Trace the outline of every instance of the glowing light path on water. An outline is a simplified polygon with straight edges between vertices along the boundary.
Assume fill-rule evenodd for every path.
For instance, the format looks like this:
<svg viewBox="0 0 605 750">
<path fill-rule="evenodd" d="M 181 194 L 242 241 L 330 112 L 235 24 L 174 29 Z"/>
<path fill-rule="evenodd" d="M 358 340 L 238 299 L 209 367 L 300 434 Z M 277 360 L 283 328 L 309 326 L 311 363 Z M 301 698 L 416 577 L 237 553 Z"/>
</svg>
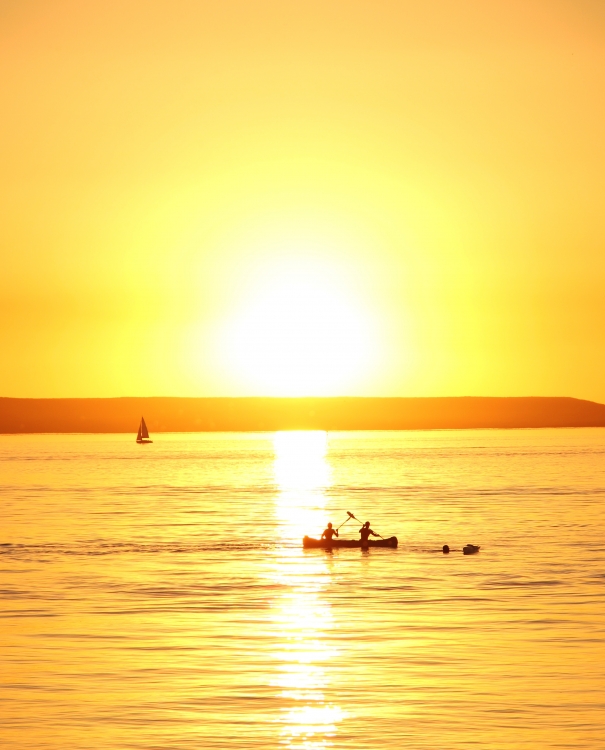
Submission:
<svg viewBox="0 0 605 750">
<path fill-rule="evenodd" d="M 294 546 L 286 546 L 274 569 L 274 581 L 284 587 L 273 605 L 272 618 L 277 640 L 274 655 L 277 665 L 277 675 L 273 684 L 288 705 L 277 719 L 282 726 L 281 743 L 287 747 L 317 750 L 331 746 L 339 722 L 345 718 L 345 712 L 327 697 L 331 680 L 325 666 L 339 655 L 328 636 L 338 627 L 331 606 L 324 596 L 325 589 L 332 584 L 329 564 L 325 557 L 316 555 L 301 558 L 301 551 Z M 283 538 L 290 542 L 300 541 L 301 529 L 318 529 L 325 521 L 325 491 L 330 483 L 330 469 L 326 459 L 327 437 L 324 432 L 286 432 L 275 435 L 275 480 L 279 490 L 276 500 L 275 511 Z"/>
</svg>

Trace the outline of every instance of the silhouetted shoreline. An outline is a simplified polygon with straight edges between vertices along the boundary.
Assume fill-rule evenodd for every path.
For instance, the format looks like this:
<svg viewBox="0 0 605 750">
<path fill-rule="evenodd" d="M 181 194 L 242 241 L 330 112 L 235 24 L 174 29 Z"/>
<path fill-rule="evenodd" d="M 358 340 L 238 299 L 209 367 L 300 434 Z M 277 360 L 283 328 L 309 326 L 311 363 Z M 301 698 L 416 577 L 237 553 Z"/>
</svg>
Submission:
<svg viewBox="0 0 605 750">
<path fill-rule="evenodd" d="M 143 415 L 151 433 L 164 432 L 263 431 L 298 429 L 349 430 L 393 430 L 570 427 L 605 426 L 605 405 L 580 399 L 548 397 L 510 397 L 373 398 L 353 397 L 266 398 L 262 397 L 228 398 L 126 397 L 118 398 L 34 399 L 0 398 L 0 433 L 135 433 Z"/>
</svg>

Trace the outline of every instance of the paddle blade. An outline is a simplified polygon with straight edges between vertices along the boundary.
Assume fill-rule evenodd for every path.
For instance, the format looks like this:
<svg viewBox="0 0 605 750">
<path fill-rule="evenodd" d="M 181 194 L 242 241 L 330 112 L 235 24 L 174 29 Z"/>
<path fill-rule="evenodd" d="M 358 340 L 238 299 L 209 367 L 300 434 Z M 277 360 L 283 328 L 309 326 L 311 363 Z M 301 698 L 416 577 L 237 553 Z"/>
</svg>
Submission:
<svg viewBox="0 0 605 750">
<path fill-rule="evenodd" d="M 347 511 L 347 514 L 349 517 L 354 519 L 357 520 L 353 514 L 351 512 Z"/>
</svg>

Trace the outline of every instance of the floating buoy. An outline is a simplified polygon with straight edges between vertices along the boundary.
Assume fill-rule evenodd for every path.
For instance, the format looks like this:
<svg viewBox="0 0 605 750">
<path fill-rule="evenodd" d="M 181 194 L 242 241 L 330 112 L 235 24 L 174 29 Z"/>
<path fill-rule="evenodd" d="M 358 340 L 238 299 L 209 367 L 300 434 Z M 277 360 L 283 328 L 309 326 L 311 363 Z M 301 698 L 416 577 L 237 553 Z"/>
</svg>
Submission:
<svg viewBox="0 0 605 750">
<path fill-rule="evenodd" d="M 443 554 L 448 554 L 450 551 L 450 549 L 448 545 L 446 543 L 442 548 Z"/>
<path fill-rule="evenodd" d="M 474 554 L 478 552 L 480 548 L 481 547 L 476 545 L 470 544 L 469 544 L 463 547 L 463 554 L 466 555 Z"/>
</svg>

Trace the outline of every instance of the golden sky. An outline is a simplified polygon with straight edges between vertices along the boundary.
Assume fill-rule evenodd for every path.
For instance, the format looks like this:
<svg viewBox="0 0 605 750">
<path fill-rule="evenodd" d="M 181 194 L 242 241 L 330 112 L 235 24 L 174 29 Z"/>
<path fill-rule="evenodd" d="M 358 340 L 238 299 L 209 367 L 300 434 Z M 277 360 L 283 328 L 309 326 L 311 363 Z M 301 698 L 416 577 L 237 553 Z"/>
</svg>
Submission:
<svg viewBox="0 0 605 750">
<path fill-rule="evenodd" d="M 72 0 L 0 0 L 0 396 L 228 395 L 566 395 L 605 401 L 605 4 L 600 0 L 257 0 Z"/>
</svg>

